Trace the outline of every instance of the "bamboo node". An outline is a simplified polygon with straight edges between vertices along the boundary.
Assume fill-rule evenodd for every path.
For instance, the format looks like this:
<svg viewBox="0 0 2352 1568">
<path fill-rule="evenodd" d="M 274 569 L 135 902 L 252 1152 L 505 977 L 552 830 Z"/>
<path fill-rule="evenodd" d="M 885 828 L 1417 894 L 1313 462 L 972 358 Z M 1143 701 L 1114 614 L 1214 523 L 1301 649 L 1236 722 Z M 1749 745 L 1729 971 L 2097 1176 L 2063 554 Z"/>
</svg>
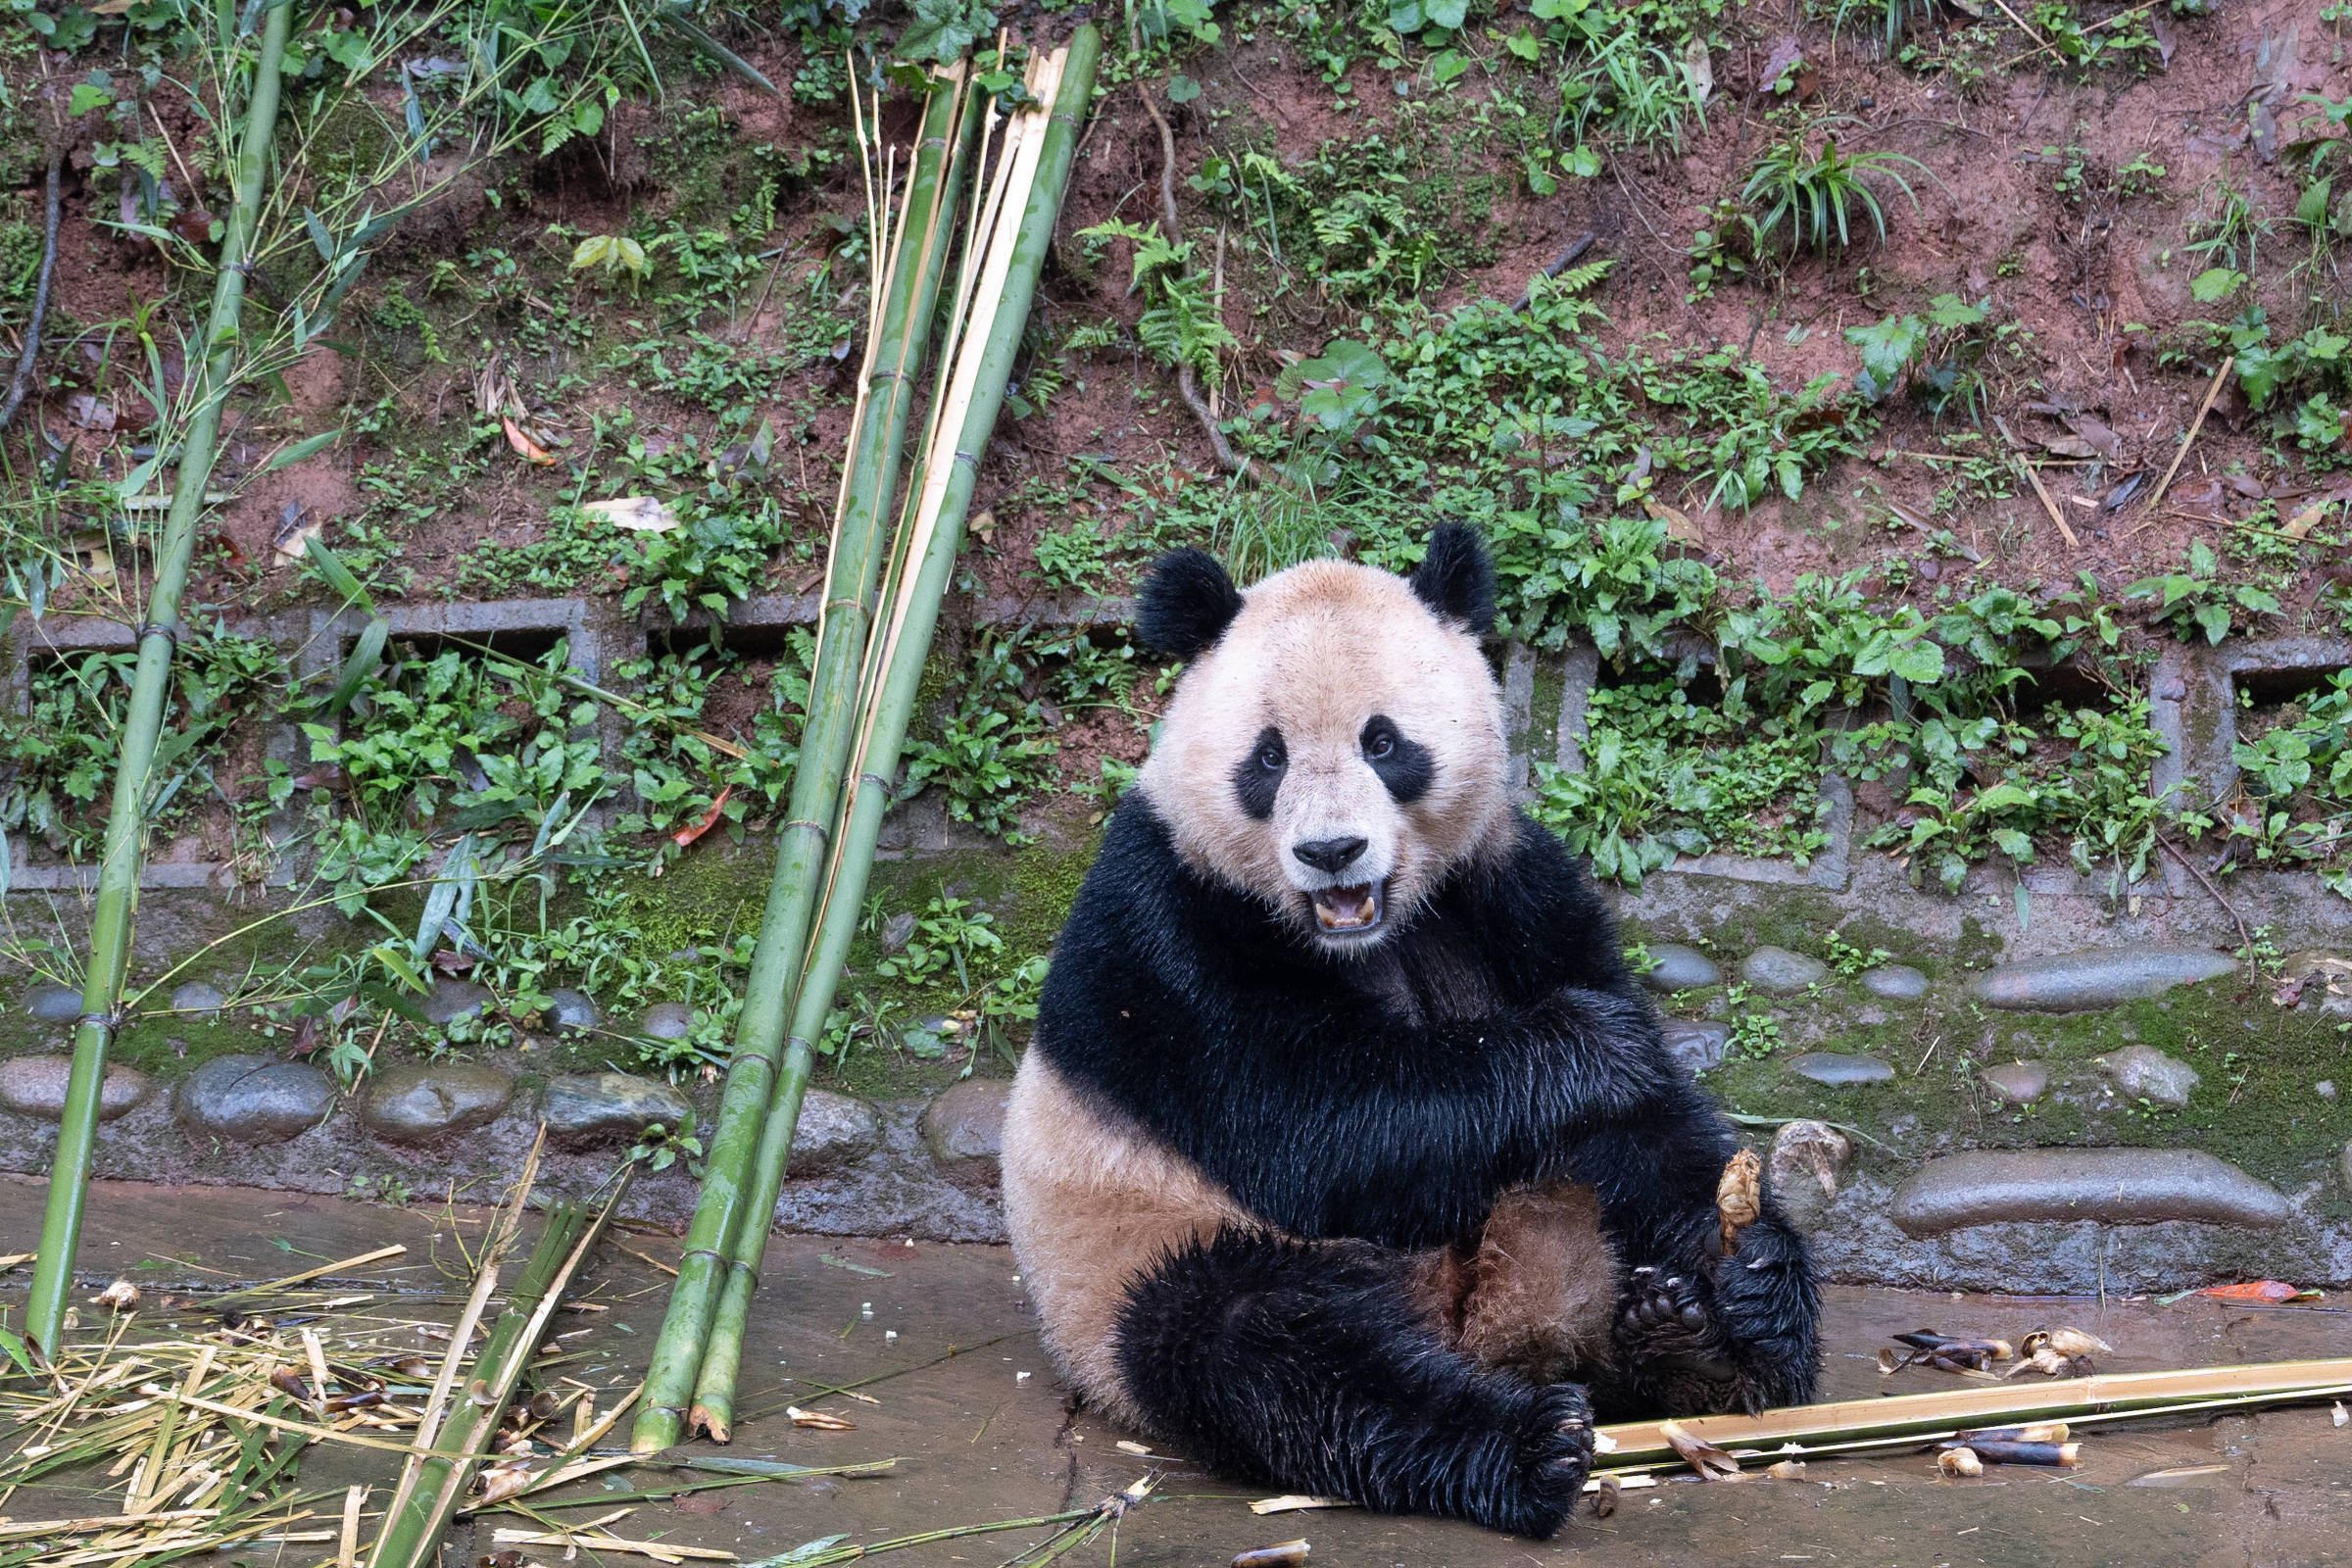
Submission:
<svg viewBox="0 0 2352 1568">
<path fill-rule="evenodd" d="M 953 460 L 967 465 L 976 470 L 978 460 L 975 455 L 957 448 L 953 455 Z"/>
<path fill-rule="evenodd" d="M 162 635 L 171 642 L 174 651 L 178 649 L 180 637 L 177 625 L 151 620 L 142 620 L 134 630 L 135 640 L 142 642 L 150 635 Z"/>
<path fill-rule="evenodd" d="M 76 1028 L 95 1026 L 106 1030 L 110 1033 L 116 1033 L 120 1031 L 122 1019 L 120 1013 L 92 1012 L 84 1012 L 76 1019 Z"/>
<path fill-rule="evenodd" d="M 887 793 L 893 789 L 893 780 L 868 772 L 861 772 L 858 776 L 858 783 L 868 784 Z"/>
<path fill-rule="evenodd" d="M 830 839 L 830 832 L 827 826 L 809 819 L 792 819 L 783 824 L 781 831 L 788 832 L 796 828 L 806 828 L 814 832 L 822 839 Z"/>
</svg>

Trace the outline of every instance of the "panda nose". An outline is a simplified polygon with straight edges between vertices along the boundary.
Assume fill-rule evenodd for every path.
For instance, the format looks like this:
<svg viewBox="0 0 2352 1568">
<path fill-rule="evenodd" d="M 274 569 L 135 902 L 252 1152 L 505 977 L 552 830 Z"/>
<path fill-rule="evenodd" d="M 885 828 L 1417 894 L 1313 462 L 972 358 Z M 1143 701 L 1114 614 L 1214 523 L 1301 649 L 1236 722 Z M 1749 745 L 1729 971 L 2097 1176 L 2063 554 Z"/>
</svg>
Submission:
<svg viewBox="0 0 2352 1568">
<path fill-rule="evenodd" d="M 1354 861 L 1367 848 L 1367 840 L 1361 837 L 1348 837 L 1300 842 L 1294 847 L 1294 854 L 1304 864 L 1326 873 L 1337 874 Z"/>
</svg>

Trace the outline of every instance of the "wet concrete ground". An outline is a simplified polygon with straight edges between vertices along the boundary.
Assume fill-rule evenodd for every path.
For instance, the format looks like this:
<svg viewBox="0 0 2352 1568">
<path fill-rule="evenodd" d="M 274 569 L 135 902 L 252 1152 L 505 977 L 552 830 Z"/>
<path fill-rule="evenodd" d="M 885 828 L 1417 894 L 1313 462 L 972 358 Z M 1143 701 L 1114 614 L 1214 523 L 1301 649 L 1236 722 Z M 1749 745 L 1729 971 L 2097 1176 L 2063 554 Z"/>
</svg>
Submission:
<svg viewBox="0 0 2352 1568">
<path fill-rule="evenodd" d="M 883 1477 L 766 1483 L 643 1503 L 606 1528 L 625 1538 L 723 1549 L 750 1564 L 828 1535 L 859 1542 L 1083 1507 L 1159 1468 L 1157 1494 L 1119 1528 L 1115 1561 L 1144 1568 L 1225 1564 L 1237 1551 L 1305 1537 L 1313 1563 L 1432 1568 L 1575 1563 L 1889 1565 L 2294 1565 L 2352 1562 L 2352 1435 L 2321 1407 L 2088 1430 L 2074 1473 L 1992 1467 L 1980 1481 L 1943 1481 L 1921 1455 L 1811 1463 L 1804 1479 L 1716 1486 L 1682 1480 L 1631 1494 L 1611 1520 L 1582 1516 L 1554 1543 L 1516 1541 L 1458 1524 L 1333 1510 L 1257 1518 L 1244 1504 L 1266 1492 L 1121 1452 L 1122 1430 L 1069 1410 L 1039 1351 L 1009 1251 L 989 1248 L 780 1236 L 772 1244 L 747 1345 L 737 1439 L 726 1452 L 819 1464 L 896 1457 Z M 414 1294 L 399 1310 L 446 1322 L 456 1308 L 434 1298 L 465 1284 L 458 1240 L 478 1235 L 483 1211 L 419 1205 L 404 1210 L 272 1193 L 100 1184 L 94 1189 L 83 1267 L 138 1278 L 155 1298 L 180 1285 L 259 1280 L 400 1241 L 411 1249 L 399 1265 L 364 1269 L 366 1279 Z M 1923 1327 L 2015 1338 L 2034 1327 L 2071 1322 L 2117 1346 L 2103 1372 L 2319 1356 L 2352 1352 L 2352 1318 L 2328 1309 L 2024 1299 L 1835 1289 L 1828 1296 L 1826 1398 L 1952 1387 L 1952 1375 L 1921 1369 L 1882 1378 L 1874 1354 L 1889 1333 Z M 638 1381 L 664 1304 L 673 1239 L 622 1232 L 605 1251 L 589 1297 L 611 1310 L 566 1317 L 566 1374 L 622 1391 Z M 892 1555 L 908 1568 L 962 1562 L 992 1568 L 1047 1532 L 1035 1529 L 950 1540 Z M 0 1254 L 30 1249 L 39 1226 L 39 1184 L 0 1180 Z M 302 1469 L 305 1488 L 370 1479 L 371 1453 L 314 1454 Z M 685 1473 L 644 1465 L 580 1482 L 573 1495 L 663 1489 Z M 8 1503 L 18 1518 L 90 1511 L 87 1491 L 26 1488 Z M 315 1546 L 241 1548 L 254 1568 L 317 1564 Z M 486 1516 L 452 1541 L 446 1563 L 469 1563 L 493 1545 Z M 798 1429 L 786 1405 L 836 1412 L 856 1424 L 848 1433 Z M 0 1310 L 19 1320 L 23 1270 L 0 1279 Z M 1062 1561 L 1109 1564 L 1108 1535 Z M 869 1404 L 823 1390 L 864 1378 Z M 2135 1485 L 2135 1477 L 2209 1466 L 2164 1485 Z M 554 1510 L 577 1523 L 608 1509 Z M 562 1550 L 529 1548 L 528 1559 L 555 1562 Z"/>
</svg>

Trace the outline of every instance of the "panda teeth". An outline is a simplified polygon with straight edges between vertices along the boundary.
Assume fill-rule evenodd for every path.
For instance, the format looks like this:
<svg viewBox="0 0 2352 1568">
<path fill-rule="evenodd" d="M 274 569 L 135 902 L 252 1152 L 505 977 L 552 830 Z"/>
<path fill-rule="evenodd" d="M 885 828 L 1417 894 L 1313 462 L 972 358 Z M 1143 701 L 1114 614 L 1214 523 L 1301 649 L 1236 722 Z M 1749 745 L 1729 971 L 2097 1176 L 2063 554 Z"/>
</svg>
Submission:
<svg viewBox="0 0 2352 1568">
<path fill-rule="evenodd" d="M 1380 912 L 1376 889 L 1370 884 L 1321 889 L 1313 897 L 1313 905 L 1318 923 L 1323 930 L 1336 932 L 1362 930 L 1376 923 Z"/>
</svg>

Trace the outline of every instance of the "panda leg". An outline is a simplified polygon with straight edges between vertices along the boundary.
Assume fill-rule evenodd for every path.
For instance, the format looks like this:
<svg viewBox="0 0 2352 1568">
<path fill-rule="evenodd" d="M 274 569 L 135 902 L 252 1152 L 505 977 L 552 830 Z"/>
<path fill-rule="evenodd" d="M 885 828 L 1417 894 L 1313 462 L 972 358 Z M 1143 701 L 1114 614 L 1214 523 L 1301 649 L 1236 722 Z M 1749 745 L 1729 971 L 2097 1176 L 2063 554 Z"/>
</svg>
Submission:
<svg viewBox="0 0 2352 1568">
<path fill-rule="evenodd" d="M 1230 1228 L 1169 1255 L 1133 1286 L 1117 1328 L 1117 1358 L 1125 1395 L 1156 1433 L 1212 1469 L 1347 1499 L 1380 1511 L 1446 1514 L 1533 1538 L 1550 1537 L 1564 1524 L 1581 1493 L 1591 1461 L 1592 1430 L 1583 1389 L 1571 1384 L 1540 1386 L 1508 1373 L 1490 1371 L 1446 1346 L 1411 1304 L 1400 1265 L 1368 1248 L 1309 1244 Z"/>
</svg>

